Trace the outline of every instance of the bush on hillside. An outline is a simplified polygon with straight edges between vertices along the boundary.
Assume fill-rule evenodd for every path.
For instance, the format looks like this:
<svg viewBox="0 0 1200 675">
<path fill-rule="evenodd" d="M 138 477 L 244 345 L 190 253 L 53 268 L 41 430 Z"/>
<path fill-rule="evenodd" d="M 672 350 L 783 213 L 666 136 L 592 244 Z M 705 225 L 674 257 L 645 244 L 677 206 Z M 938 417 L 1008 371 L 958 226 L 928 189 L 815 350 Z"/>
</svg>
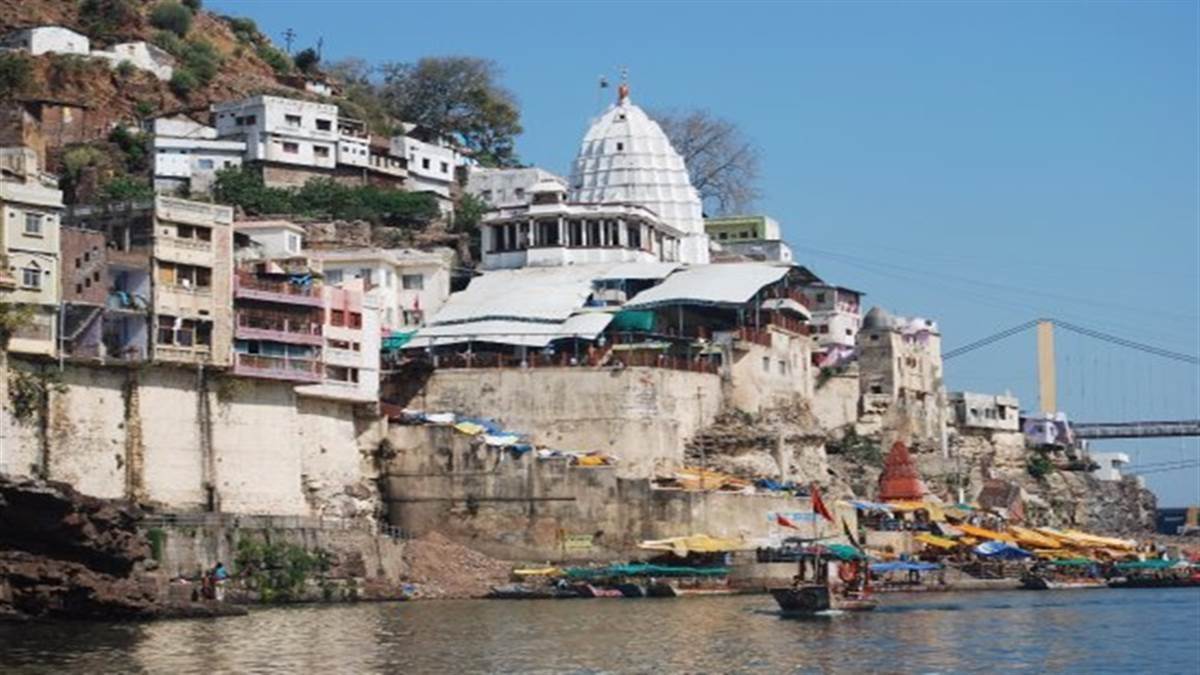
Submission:
<svg viewBox="0 0 1200 675">
<path fill-rule="evenodd" d="M 121 150 L 124 167 L 128 173 L 137 174 L 148 172 L 150 168 L 149 139 L 147 134 L 135 131 L 131 131 L 122 126 L 117 126 L 109 133 L 108 140 Z"/>
<path fill-rule="evenodd" d="M 190 28 L 192 20 L 192 10 L 174 0 L 164 0 L 153 7 L 150 14 L 150 23 L 155 27 L 163 30 L 167 30 L 181 37 L 186 35 Z"/>
<path fill-rule="evenodd" d="M 193 12 L 199 12 L 202 8 L 203 4 L 202 0 L 183 0 L 183 4 Z"/>
<path fill-rule="evenodd" d="M 32 76 L 32 68 L 30 60 L 26 55 L 16 52 L 0 53 L 0 98 L 5 98 L 26 88 L 30 84 Z"/>
<path fill-rule="evenodd" d="M 257 55 L 272 68 L 277 75 L 285 75 L 290 73 L 293 65 L 291 59 L 282 51 L 270 44 L 259 44 L 256 48 Z"/>
<path fill-rule="evenodd" d="M 117 41 L 125 37 L 134 37 L 127 33 L 140 22 L 140 11 L 134 0 L 84 0 L 80 6 L 79 15 L 82 31 L 94 41 L 107 42 Z"/>
<path fill-rule="evenodd" d="M 118 176 L 100 186 L 99 202 L 108 203 L 131 201 L 143 201 L 153 198 L 154 194 L 153 188 L 145 178 L 130 176 Z"/>
<path fill-rule="evenodd" d="M 315 72 L 320 63 L 320 57 L 314 48 L 306 48 L 295 55 L 293 62 L 297 69 L 304 73 L 310 73 Z"/>
<path fill-rule="evenodd" d="M 177 69 L 173 74 L 169 82 L 169 86 L 173 93 L 180 98 L 186 98 L 199 87 L 199 83 L 195 75 L 186 69 Z"/>
</svg>

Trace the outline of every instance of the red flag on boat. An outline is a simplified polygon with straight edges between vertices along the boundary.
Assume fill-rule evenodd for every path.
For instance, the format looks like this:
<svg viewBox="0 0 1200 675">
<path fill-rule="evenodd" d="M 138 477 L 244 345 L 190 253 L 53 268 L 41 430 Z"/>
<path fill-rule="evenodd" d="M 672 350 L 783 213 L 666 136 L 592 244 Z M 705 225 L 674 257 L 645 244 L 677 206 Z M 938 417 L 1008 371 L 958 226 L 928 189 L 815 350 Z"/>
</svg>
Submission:
<svg viewBox="0 0 1200 675">
<path fill-rule="evenodd" d="M 794 522 L 782 514 L 777 514 L 776 518 L 779 525 L 784 527 L 788 527 L 794 529 L 801 529 Z"/>
<path fill-rule="evenodd" d="M 834 518 L 826 506 L 821 497 L 817 486 L 814 482 L 811 487 L 812 509 L 814 514 L 818 514 L 829 522 L 834 522 Z"/>
</svg>

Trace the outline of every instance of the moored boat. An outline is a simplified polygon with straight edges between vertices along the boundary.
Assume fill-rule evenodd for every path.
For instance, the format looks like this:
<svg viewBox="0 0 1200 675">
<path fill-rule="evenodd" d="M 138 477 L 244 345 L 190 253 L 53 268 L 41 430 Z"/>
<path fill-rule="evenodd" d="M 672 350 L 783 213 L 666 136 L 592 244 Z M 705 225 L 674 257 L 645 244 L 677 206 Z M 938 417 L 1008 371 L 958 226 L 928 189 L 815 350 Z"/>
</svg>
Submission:
<svg viewBox="0 0 1200 675">
<path fill-rule="evenodd" d="M 1108 582 L 1108 586 L 1112 588 L 1171 588 L 1200 587 L 1200 573 L 1189 576 L 1165 576 L 1159 577 L 1138 575 L 1121 578 L 1113 579 Z"/>
<path fill-rule="evenodd" d="M 624 597 L 623 593 L 617 589 L 598 586 L 588 583 L 576 584 L 574 589 L 580 598 L 619 598 Z"/>
<path fill-rule="evenodd" d="M 858 612 L 875 610 L 879 602 L 873 597 L 867 563 L 860 553 L 848 547 L 833 547 L 815 546 L 801 551 L 798 557 L 799 569 L 792 586 L 771 589 L 771 593 L 784 615 L 795 616 L 809 616 L 831 611 Z"/>
<path fill-rule="evenodd" d="M 624 598 L 642 598 L 647 597 L 647 592 L 646 587 L 640 584 L 632 582 L 621 582 L 613 585 L 613 588 L 621 593 Z"/>
<path fill-rule="evenodd" d="M 1084 589 L 1107 588 L 1106 584 L 1103 579 L 1082 577 L 1076 578 L 1062 578 L 1056 579 L 1039 575 L 1030 575 L 1022 578 L 1022 587 L 1028 590 L 1075 590 Z"/>
</svg>

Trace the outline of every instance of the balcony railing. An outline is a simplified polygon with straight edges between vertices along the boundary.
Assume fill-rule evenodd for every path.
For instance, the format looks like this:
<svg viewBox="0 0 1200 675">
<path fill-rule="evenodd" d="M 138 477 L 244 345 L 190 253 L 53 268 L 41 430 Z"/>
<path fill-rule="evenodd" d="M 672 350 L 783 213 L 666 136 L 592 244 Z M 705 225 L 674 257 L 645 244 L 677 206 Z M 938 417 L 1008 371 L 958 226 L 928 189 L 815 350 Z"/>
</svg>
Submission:
<svg viewBox="0 0 1200 675">
<path fill-rule="evenodd" d="M 237 353 L 234 369 L 235 374 L 257 377 L 309 382 L 317 382 L 321 380 L 322 368 L 319 360 L 309 359 L 258 355 L 241 353 Z"/>
<path fill-rule="evenodd" d="M 320 320 L 298 316 L 289 316 L 284 314 L 266 313 L 243 309 L 236 312 L 236 330 L 238 338 L 276 340 L 321 345 L 323 328 Z"/>
<path fill-rule="evenodd" d="M 310 306 L 321 306 L 323 301 L 319 289 L 310 284 L 302 285 L 281 281 L 274 281 L 260 278 L 252 274 L 238 273 L 235 278 L 235 297 L 292 303 Z"/>
</svg>

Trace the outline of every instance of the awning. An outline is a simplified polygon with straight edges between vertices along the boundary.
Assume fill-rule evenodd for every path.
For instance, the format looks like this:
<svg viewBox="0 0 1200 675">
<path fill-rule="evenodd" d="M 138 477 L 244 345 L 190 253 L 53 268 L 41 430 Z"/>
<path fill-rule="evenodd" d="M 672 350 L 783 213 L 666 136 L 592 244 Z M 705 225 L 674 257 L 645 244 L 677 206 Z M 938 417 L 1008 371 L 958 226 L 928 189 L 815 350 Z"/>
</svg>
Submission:
<svg viewBox="0 0 1200 675">
<path fill-rule="evenodd" d="M 797 301 L 791 298 L 771 298 L 763 301 L 760 305 L 762 309 L 770 311 L 787 311 L 804 317 L 806 320 L 811 318 L 811 314 L 809 310 Z"/>
<path fill-rule="evenodd" d="M 983 539 L 1002 542 L 1016 543 L 1016 538 L 1008 534 L 988 529 L 967 524 L 966 523 L 955 526 L 967 535 Z"/>
<path fill-rule="evenodd" d="M 873 563 L 869 565 L 870 572 L 883 573 L 898 571 L 931 571 L 941 569 L 941 565 L 935 563 L 904 561 L 890 561 L 888 562 Z"/>
<path fill-rule="evenodd" d="M 1001 541 L 988 541 L 977 545 L 973 550 L 979 557 L 1009 560 L 1024 559 L 1032 557 L 1033 554 L 1014 545 Z"/>
<path fill-rule="evenodd" d="M 692 534 L 694 535 L 658 540 L 648 540 L 642 542 L 638 545 L 639 549 L 670 552 L 680 557 L 686 557 L 690 552 L 709 553 L 749 550 L 755 547 L 740 540 L 711 537 L 705 534 Z"/>
<path fill-rule="evenodd" d="M 934 547 L 946 550 L 951 550 L 958 547 L 958 543 L 950 539 L 927 533 L 921 533 L 916 536 L 915 540 Z"/>
<path fill-rule="evenodd" d="M 665 278 L 663 282 L 638 294 L 625 305 L 625 309 L 644 309 L 683 304 L 736 307 L 749 303 L 761 289 L 782 279 L 791 270 L 790 266 L 765 263 L 730 263 L 708 265 L 685 268 Z"/>
<path fill-rule="evenodd" d="M 1056 549 L 1061 547 L 1061 543 L 1057 540 L 1030 529 L 1017 526 L 1009 526 L 1009 531 L 1015 538 L 1018 543 L 1029 548 L 1040 549 Z"/>
</svg>

